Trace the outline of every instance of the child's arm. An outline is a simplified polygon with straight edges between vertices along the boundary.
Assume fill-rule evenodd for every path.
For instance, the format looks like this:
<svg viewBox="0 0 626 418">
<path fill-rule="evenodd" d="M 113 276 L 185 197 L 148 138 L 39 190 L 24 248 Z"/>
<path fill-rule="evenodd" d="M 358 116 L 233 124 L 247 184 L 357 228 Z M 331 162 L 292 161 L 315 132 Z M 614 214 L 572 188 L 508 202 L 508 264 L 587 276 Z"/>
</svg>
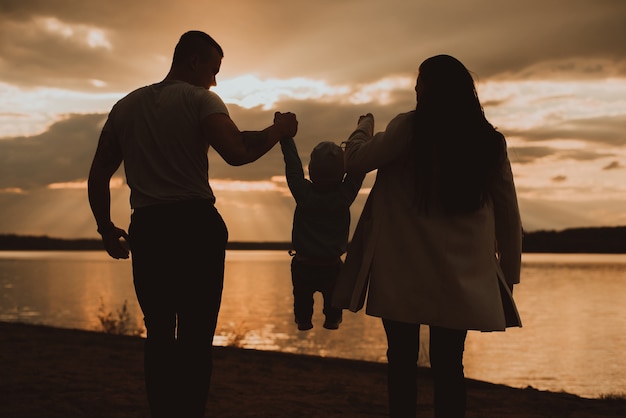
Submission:
<svg viewBox="0 0 626 418">
<path fill-rule="evenodd" d="M 310 182 L 305 179 L 301 160 L 298 153 L 294 139 L 290 137 L 279 140 L 284 158 L 285 166 L 285 173 L 288 186 L 297 203 L 301 196 L 303 196 L 310 186 Z"/>
</svg>

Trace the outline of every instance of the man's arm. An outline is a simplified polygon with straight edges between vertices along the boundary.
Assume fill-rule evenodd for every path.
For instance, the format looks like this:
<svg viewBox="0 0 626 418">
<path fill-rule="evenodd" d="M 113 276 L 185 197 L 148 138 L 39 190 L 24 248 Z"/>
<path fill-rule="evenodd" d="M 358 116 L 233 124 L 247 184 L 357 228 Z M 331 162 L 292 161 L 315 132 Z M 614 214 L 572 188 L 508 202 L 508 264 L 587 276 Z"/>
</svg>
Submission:
<svg viewBox="0 0 626 418">
<path fill-rule="evenodd" d="M 110 256 L 117 259 L 121 258 L 125 259 L 129 257 L 129 250 L 121 244 L 120 238 L 128 239 L 127 233 L 122 229 L 116 227 L 111 220 L 110 211 L 111 198 L 109 185 L 111 178 L 120 166 L 122 161 L 122 154 L 110 133 L 105 127 L 101 133 L 96 152 L 90 169 L 88 181 L 88 195 L 90 206 L 98 227 L 98 231 L 101 235 L 105 249 Z"/>
<path fill-rule="evenodd" d="M 294 113 L 282 113 L 276 112 L 273 124 L 261 131 L 240 131 L 232 120 L 227 114 L 221 113 L 211 114 L 204 119 L 202 125 L 204 133 L 209 145 L 213 147 L 228 164 L 235 166 L 244 165 L 255 161 L 269 151 L 280 139 L 295 136 L 298 123 Z"/>
</svg>

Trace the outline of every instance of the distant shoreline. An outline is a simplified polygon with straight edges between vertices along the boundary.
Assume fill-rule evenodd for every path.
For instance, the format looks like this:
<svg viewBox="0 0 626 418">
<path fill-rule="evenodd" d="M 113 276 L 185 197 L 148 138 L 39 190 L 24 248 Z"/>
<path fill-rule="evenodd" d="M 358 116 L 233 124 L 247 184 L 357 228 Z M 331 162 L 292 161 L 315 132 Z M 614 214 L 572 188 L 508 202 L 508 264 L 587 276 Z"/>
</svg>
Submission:
<svg viewBox="0 0 626 418">
<path fill-rule="evenodd" d="M 626 253 L 626 225 L 617 227 L 603 227 L 573 228 L 560 231 L 543 230 L 539 231 L 525 232 L 523 239 L 523 253 L 583 253 L 606 254 L 621 254 Z M 93 238 L 87 238 L 69 239 L 44 236 L 32 236 L 12 234 L 0 234 L 0 251 L 55 250 L 104 250 L 101 240 Z M 290 242 L 243 242 L 236 241 L 227 243 L 227 250 L 282 250 L 286 251 L 292 248 Z"/>
<path fill-rule="evenodd" d="M 0 251 L 45 251 L 49 250 L 54 251 L 62 251 L 66 250 L 77 251 L 82 251 L 105 250 L 100 239 L 89 238 L 69 239 L 44 236 L 25 236 L 10 234 L 0 234 Z M 292 247 L 290 242 L 230 242 L 226 245 L 228 250 L 290 250 Z"/>
</svg>

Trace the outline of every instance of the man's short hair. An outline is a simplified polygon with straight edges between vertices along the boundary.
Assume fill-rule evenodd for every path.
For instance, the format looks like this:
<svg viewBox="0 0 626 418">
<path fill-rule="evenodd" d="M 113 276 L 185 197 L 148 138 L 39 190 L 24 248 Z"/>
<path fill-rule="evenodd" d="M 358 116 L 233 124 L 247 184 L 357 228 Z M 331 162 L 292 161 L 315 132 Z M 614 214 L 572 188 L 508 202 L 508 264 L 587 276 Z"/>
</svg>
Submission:
<svg viewBox="0 0 626 418">
<path fill-rule="evenodd" d="M 208 51 L 207 46 L 215 48 L 219 53 L 222 58 L 224 55 L 222 48 L 211 36 L 204 32 L 195 30 L 193 30 L 185 33 L 181 36 L 175 48 L 173 58 L 173 62 L 178 63 L 183 61 L 195 54 L 204 54 Z"/>
</svg>

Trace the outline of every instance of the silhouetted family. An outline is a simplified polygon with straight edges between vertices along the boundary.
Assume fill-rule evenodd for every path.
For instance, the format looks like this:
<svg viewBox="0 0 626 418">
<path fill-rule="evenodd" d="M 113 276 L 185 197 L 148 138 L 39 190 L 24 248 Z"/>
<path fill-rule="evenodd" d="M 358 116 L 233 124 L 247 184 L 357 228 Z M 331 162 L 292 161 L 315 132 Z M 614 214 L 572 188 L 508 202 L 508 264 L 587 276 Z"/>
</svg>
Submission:
<svg viewBox="0 0 626 418">
<path fill-rule="evenodd" d="M 114 105 L 103 128 L 89 174 L 88 188 L 90 204 L 107 253 L 114 258 L 127 258 L 132 254 L 133 281 L 147 331 L 144 355 L 145 384 L 152 416 L 174 418 L 204 417 L 212 372 L 212 347 L 223 287 L 227 228 L 214 205 L 215 197 L 209 181 L 207 152 L 211 146 L 228 164 L 237 166 L 254 162 L 280 142 L 288 185 L 296 204 L 293 220 L 291 262 L 295 322 L 301 331 L 312 329 L 313 293 L 323 293 L 324 328 L 338 330 L 344 308 L 381 318 L 387 338 L 389 417 L 416 417 L 417 368 L 420 324 L 430 326 L 430 359 L 434 383 L 434 417 L 465 417 L 466 401 L 463 354 L 467 330 L 498 331 L 521 324 L 511 293 L 520 278 L 522 226 L 505 138 L 486 120 L 471 74 L 461 62 L 447 54 L 430 57 L 421 63 L 416 85 L 416 108 L 393 118 L 384 130 L 375 134 L 373 114 L 359 116 L 356 128 L 342 146 L 330 141 L 320 142 L 311 152 L 307 181 L 295 142 L 298 124 L 295 114 L 275 112 L 272 125 L 260 131 L 242 131 L 234 124 L 222 99 L 212 91 L 224 54 L 217 41 L 202 31 L 184 32 L 175 48 L 170 69 L 163 81 L 134 90 Z M 123 162 L 130 191 L 131 222 L 127 232 L 111 221 L 110 179 Z M 348 247 L 351 208 L 367 172 L 375 170 L 377 176 Z M 129 251 L 120 239 L 128 240 Z"/>
</svg>

